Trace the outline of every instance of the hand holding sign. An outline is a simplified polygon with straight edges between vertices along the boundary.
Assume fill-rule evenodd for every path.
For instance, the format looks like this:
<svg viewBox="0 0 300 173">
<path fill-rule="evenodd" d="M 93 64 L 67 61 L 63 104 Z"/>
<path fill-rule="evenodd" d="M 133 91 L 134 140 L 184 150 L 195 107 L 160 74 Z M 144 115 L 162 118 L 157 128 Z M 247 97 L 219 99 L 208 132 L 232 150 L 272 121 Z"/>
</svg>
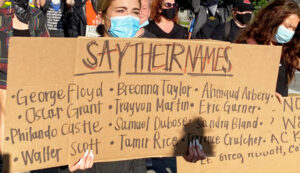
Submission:
<svg viewBox="0 0 300 173">
<path fill-rule="evenodd" d="M 186 161 L 189 162 L 195 163 L 199 160 L 203 160 L 207 157 L 206 156 L 204 152 L 201 144 L 200 144 L 198 139 L 194 139 L 191 141 L 190 142 L 188 151 L 188 155 L 187 156 L 183 156 Z"/>
<path fill-rule="evenodd" d="M 91 168 L 92 168 L 92 167 L 94 163 L 94 155 L 91 149 L 90 153 L 89 150 L 87 150 L 80 160 L 75 164 L 73 165 L 69 165 L 69 171 L 72 172 L 79 170 L 85 170 Z"/>
</svg>

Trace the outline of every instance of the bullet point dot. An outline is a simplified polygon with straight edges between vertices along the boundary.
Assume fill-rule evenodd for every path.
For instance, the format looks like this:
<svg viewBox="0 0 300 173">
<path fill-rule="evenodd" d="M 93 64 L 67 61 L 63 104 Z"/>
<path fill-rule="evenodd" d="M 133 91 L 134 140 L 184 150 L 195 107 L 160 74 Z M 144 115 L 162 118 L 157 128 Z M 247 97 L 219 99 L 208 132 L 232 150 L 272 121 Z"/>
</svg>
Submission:
<svg viewBox="0 0 300 173">
<path fill-rule="evenodd" d="M 271 98 L 275 97 L 273 96 L 272 94 Z"/>
<path fill-rule="evenodd" d="M 198 88 L 195 88 L 195 91 L 198 91 Z"/>
<path fill-rule="evenodd" d="M 12 95 L 12 98 L 15 98 L 15 95 Z"/>
<path fill-rule="evenodd" d="M 19 114 L 18 119 L 21 119 L 23 117 L 20 115 Z"/>
<path fill-rule="evenodd" d="M 263 122 L 261 122 L 260 125 L 263 125 Z"/>
<path fill-rule="evenodd" d="M 195 104 L 191 103 L 191 107 L 194 107 L 194 105 Z"/>
<path fill-rule="evenodd" d="M 112 105 L 109 105 L 109 109 L 112 109 Z"/>
<path fill-rule="evenodd" d="M 266 140 L 262 141 L 265 143 L 266 143 Z"/>
<path fill-rule="evenodd" d="M 111 141 L 110 144 L 113 145 L 114 143 L 114 141 Z"/>
<path fill-rule="evenodd" d="M 110 91 L 113 91 L 113 88 L 110 88 Z"/>
<path fill-rule="evenodd" d="M 9 139 L 9 137 L 6 137 L 5 140 L 8 141 Z"/>
<path fill-rule="evenodd" d="M 109 123 L 109 126 L 112 126 L 112 123 Z"/>
<path fill-rule="evenodd" d="M 259 108 L 258 106 L 258 110 L 261 110 L 260 106 Z"/>
<path fill-rule="evenodd" d="M 16 156 L 13 161 L 16 162 L 18 161 L 18 158 Z"/>
</svg>

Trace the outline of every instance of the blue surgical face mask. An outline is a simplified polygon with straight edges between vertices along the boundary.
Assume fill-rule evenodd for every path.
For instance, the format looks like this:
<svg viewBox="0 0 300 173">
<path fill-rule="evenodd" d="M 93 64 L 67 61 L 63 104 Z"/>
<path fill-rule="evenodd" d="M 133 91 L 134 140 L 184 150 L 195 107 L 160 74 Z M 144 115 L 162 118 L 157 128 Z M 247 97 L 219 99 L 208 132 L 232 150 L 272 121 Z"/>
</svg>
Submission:
<svg viewBox="0 0 300 173">
<path fill-rule="evenodd" d="M 146 21 L 141 24 L 140 23 L 140 28 L 142 28 L 148 25 L 149 23 L 149 21 L 147 19 Z"/>
<path fill-rule="evenodd" d="M 60 7 L 61 4 L 56 4 L 50 3 L 50 4 L 55 11 L 59 11 Z"/>
<path fill-rule="evenodd" d="M 285 27 L 282 25 L 280 25 L 277 30 L 277 32 L 274 37 L 275 41 L 278 43 L 282 44 L 287 43 L 293 38 L 295 31 L 290 30 Z"/>
<path fill-rule="evenodd" d="M 50 4 L 55 11 L 58 11 L 60 8 L 61 4 L 60 0 L 51 0 L 51 3 Z"/>
<path fill-rule="evenodd" d="M 108 29 L 108 33 L 113 37 L 127 38 L 131 38 L 135 36 L 140 27 L 139 23 L 139 19 L 140 18 L 129 15 L 127 16 L 122 16 L 112 17 L 110 18 L 111 24 L 110 29 Z"/>
</svg>

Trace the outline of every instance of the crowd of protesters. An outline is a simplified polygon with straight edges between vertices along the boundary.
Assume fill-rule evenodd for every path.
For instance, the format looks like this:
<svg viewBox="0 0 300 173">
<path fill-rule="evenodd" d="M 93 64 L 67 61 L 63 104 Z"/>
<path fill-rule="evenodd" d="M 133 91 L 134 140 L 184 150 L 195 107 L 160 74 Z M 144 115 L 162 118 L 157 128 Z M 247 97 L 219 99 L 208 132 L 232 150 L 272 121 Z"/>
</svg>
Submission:
<svg viewBox="0 0 300 173">
<path fill-rule="evenodd" d="M 1 43 L 0 54 L 0 117 L 1 127 L 0 139 L 3 139 L 6 93 L 7 64 L 9 41 L 9 37 L 76 37 L 80 36 L 93 37 L 148 38 L 189 39 L 212 39 L 247 44 L 274 45 L 281 45 L 283 48 L 275 94 L 281 103 L 283 96 L 288 96 L 288 87 L 295 76 L 295 71 L 300 69 L 300 32 L 299 24 L 300 12 L 298 4 L 293 0 L 275 0 L 259 11 L 257 15 L 253 17 L 254 8 L 249 0 L 234 0 L 229 3 L 219 2 L 219 0 L 193 0 L 189 1 L 195 16 L 191 21 L 189 29 L 179 26 L 178 5 L 174 0 L 0 0 L 0 39 Z M 80 170 L 92 172 L 146 172 L 147 163 L 145 159 L 100 163 L 94 163 L 92 151 L 87 151 L 76 163 L 67 167 L 53 168 L 32 172 L 72 172 Z M 189 162 L 194 162 L 205 159 L 205 154 L 198 140 L 193 140 L 190 144 L 184 159 Z"/>
</svg>

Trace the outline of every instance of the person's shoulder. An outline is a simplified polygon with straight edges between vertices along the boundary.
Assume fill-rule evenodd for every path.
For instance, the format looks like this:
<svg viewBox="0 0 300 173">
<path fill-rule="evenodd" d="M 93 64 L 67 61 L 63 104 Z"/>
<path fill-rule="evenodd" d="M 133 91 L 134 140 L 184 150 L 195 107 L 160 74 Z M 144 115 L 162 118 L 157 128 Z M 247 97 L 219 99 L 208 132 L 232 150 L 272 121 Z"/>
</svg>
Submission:
<svg viewBox="0 0 300 173">
<path fill-rule="evenodd" d="M 149 24 L 143 28 L 145 29 L 152 33 L 156 33 L 154 32 L 157 31 L 160 29 L 156 23 L 154 22 L 156 21 L 149 21 Z"/>
<path fill-rule="evenodd" d="M 221 23 L 223 24 L 220 24 L 215 28 L 210 36 L 211 39 L 218 40 L 223 40 L 224 38 L 222 37 L 225 37 L 225 27 L 226 23 Z"/>
<path fill-rule="evenodd" d="M 14 13 L 14 9 L 12 5 L 12 2 L 10 1 L 6 1 L 6 3 L 5 1 L 3 5 L 0 9 L 0 14 L 5 15 L 9 15 Z"/>
<path fill-rule="evenodd" d="M 146 26 L 144 28 L 148 29 L 154 27 L 158 25 L 155 23 L 156 22 L 152 20 L 148 22 L 150 23 Z"/>
<path fill-rule="evenodd" d="M 228 25 L 226 24 L 231 22 L 230 21 L 226 21 L 228 22 L 222 23 L 216 26 L 216 29 L 225 30 L 225 25 Z"/>
<path fill-rule="evenodd" d="M 33 6 L 29 6 L 29 10 L 31 15 L 36 16 L 42 15 L 42 11 L 40 9 Z"/>
<path fill-rule="evenodd" d="M 174 29 L 179 30 L 183 32 L 187 32 L 188 31 L 187 28 L 184 27 L 176 23 L 174 23 Z"/>
<path fill-rule="evenodd" d="M 157 38 L 157 36 L 151 32 L 146 28 L 144 28 L 144 34 L 140 37 L 145 38 Z"/>
<path fill-rule="evenodd" d="M 171 31 L 172 35 L 172 38 L 176 38 L 181 39 L 187 38 L 188 30 L 188 29 L 180 25 L 175 23 L 174 26 L 173 30 Z"/>
</svg>

